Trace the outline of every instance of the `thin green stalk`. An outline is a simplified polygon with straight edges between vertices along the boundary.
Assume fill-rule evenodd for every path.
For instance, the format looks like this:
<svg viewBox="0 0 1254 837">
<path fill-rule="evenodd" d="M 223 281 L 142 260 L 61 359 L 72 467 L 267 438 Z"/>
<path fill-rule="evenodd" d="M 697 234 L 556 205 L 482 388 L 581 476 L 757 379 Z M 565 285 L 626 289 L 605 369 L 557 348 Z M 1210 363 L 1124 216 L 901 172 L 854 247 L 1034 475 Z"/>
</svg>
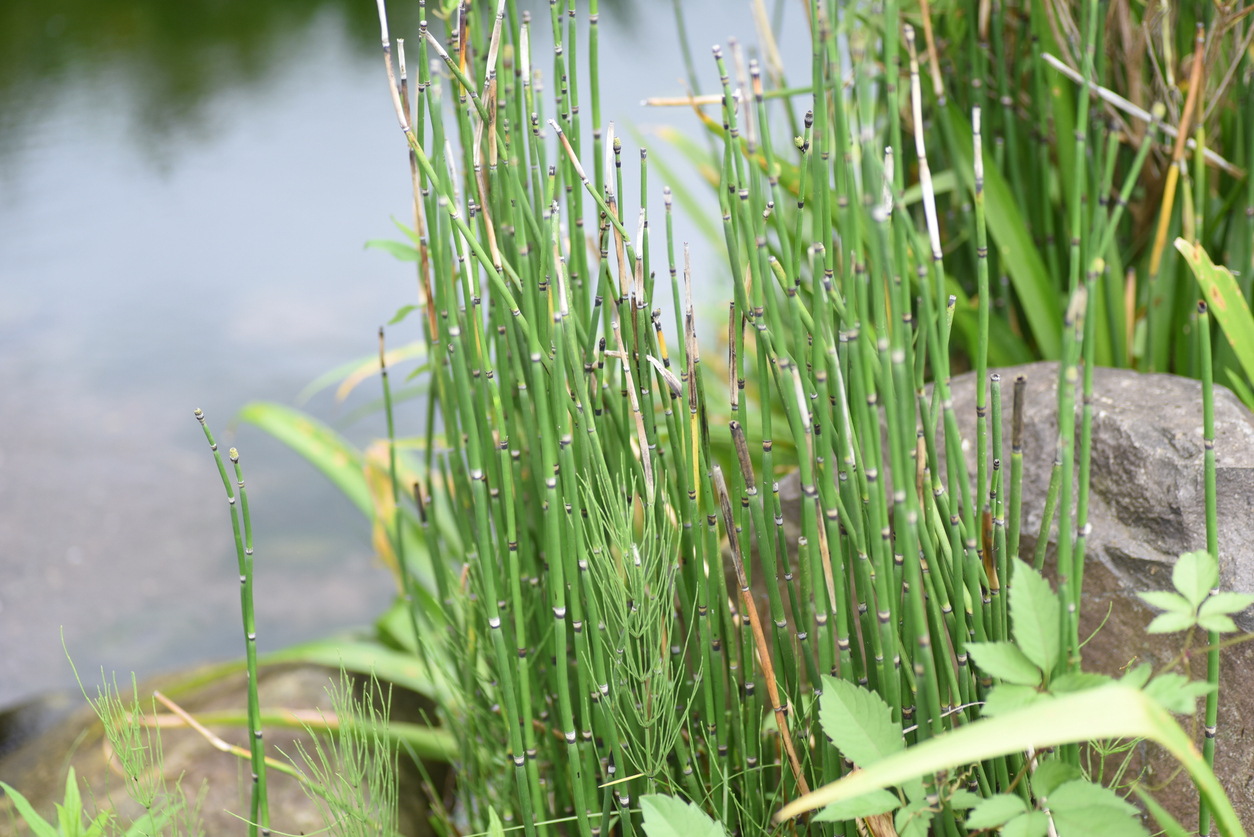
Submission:
<svg viewBox="0 0 1254 837">
<path fill-rule="evenodd" d="M 232 447 L 229 452 L 239 492 L 239 504 L 215 440 L 206 422 L 203 412 L 198 408 L 193 412 L 201 426 L 211 449 L 228 498 L 237 557 L 241 590 L 241 611 L 246 643 L 249 733 L 252 773 L 249 835 L 256 837 L 259 824 L 264 837 L 270 835 L 266 769 L 257 686 L 256 630 L 253 597 L 253 540 L 246 492 L 237 450 Z M 243 533 L 241 537 L 240 516 L 243 520 Z"/>
<path fill-rule="evenodd" d="M 1216 470 L 1214 406 L 1214 392 L 1211 355 L 1210 320 L 1206 303 L 1199 300 L 1197 322 L 1201 357 L 1204 431 L 1204 478 L 1207 550 L 1218 562 Z M 1206 700 L 1203 757 L 1208 767 L 1213 767 L 1217 726 L 1218 695 L 1220 670 L 1219 647 L 1220 635 L 1215 631 L 1208 631 L 1207 680 L 1210 687 Z M 1204 796 L 1199 803 L 1199 834 L 1209 834 L 1211 814 L 1209 806 Z"/>
</svg>

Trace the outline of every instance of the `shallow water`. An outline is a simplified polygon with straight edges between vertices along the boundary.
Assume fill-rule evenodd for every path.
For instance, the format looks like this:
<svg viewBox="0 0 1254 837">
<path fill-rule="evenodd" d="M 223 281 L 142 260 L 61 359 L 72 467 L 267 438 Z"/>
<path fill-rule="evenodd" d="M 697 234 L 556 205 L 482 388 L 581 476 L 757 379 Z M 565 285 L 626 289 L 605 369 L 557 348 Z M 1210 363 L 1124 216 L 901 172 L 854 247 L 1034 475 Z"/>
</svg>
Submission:
<svg viewBox="0 0 1254 837">
<path fill-rule="evenodd" d="M 73 0 L 10 0 L 0 19 L 0 181 L 0 705 L 75 683 L 59 635 L 81 671 L 153 672 L 241 652 L 234 550 L 222 487 L 191 409 L 202 406 L 223 443 L 240 447 L 256 526 L 258 643 L 263 651 L 371 620 L 391 599 L 391 578 L 373 558 L 365 521 L 318 473 L 281 445 L 247 425 L 228 432 L 233 414 L 250 399 L 290 401 L 319 372 L 374 350 L 376 328 L 415 295 L 413 267 L 361 246 L 369 238 L 394 236 L 389 216 L 407 217 L 410 199 L 405 151 L 387 98 L 371 2 L 191 3 L 177 12 L 153 0 L 132 0 L 98 6 Z M 681 94 L 683 69 L 669 2 L 601 4 L 603 118 L 642 125 L 673 124 L 701 142 L 696 119 L 686 109 L 646 110 L 643 96 Z M 685 2 L 691 44 L 705 91 L 718 85 L 707 47 L 731 34 L 755 44 L 749 2 Z M 694 261 L 714 300 L 729 297 L 722 259 L 680 212 L 675 234 L 694 242 Z M 331 422 L 375 394 L 368 385 L 344 406 L 325 394 L 308 405 L 312 413 Z M 806 57 L 804 23 L 790 4 L 784 55 Z M 412 4 L 395 4 L 393 34 L 417 36 Z M 399 408 L 402 431 L 415 432 L 422 418 L 416 401 Z M 389 331 L 393 345 L 420 335 L 416 316 Z M 660 230 L 662 181 L 653 168 L 651 215 Z M 690 186 L 717 221 L 715 196 L 688 177 Z M 345 431 L 360 443 L 380 428 L 364 420 Z M 548 4 L 523 3 L 540 23 L 547 29 Z M 788 62 L 793 77 L 803 84 L 809 68 Z M 650 156 L 680 159 L 653 141 Z M 635 141 L 624 136 L 634 174 Z M 533 63 L 552 68 L 547 49 Z"/>
</svg>

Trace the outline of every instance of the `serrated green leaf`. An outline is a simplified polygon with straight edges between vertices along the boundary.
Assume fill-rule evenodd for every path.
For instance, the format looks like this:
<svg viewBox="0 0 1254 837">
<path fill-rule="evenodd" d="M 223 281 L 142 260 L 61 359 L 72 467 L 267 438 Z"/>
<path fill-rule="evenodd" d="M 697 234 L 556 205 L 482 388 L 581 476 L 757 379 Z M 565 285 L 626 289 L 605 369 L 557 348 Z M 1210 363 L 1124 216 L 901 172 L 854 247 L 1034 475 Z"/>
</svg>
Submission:
<svg viewBox="0 0 1254 837">
<path fill-rule="evenodd" d="M 1191 603 L 1178 593 L 1167 591 L 1151 591 L 1147 592 L 1138 592 L 1138 596 L 1149 604 L 1164 611 L 1192 615 L 1196 609 Z"/>
<path fill-rule="evenodd" d="M 860 767 L 866 767 L 883 758 L 904 748 L 901 725 L 893 721 L 890 709 L 878 694 L 848 681 L 824 676 L 819 715 L 822 729 L 844 756 Z"/>
<path fill-rule="evenodd" d="M 398 309 L 392 318 L 388 321 L 387 325 L 395 325 L 401 322 L 413 311 L 418 310 L 419 306 L 411 304 L 407 304 Z"/>
<path fill-rule="evenodd" d="M 1041 837 L 1048 833 L 1049 819 L 1047 815 L 1038 811 L 1021 814 L 1007 822 L 1001 832 L 1002 837 Z"/>
<path fill-rule="evenodd" d="M 1048 677 L 1058 660 L 1061 645 L 1060 628 L 1060 613 L 1058 599 L 1046 580 L 1030 566 L 1016 558 L 1010 588 L 1009 606 L 1013 629 L 1014 640 L 1026 657 L 1043 670 Z"/>
<path fill-rule="evenodd" d="M 897 795 L 885 789 L 881 789 L 872 793 L 828 806 L 821 811 L 814 817 L 815 821 L 837 822 L 867 817 L 872 815 L 886 813 L 900 807 L 901 802 Z"/>
<path fill-rule="evenodd" d="M 1010 794 L 1002 793 L 985 799 L 973 808 L 967 818 L 966 825 L 969 830 L 974 830 L 994 828 L 1002 825 L 1012 818 L 1026 812 L 1026 804 L 1023 799 L 1016 794 Z"/>
<path fill-rule="evenodd" d="M 1144 690 L 1145 694 L 1170 711 L 1180 714 L 1192 714 L 1195 710 L 1197 698 L 1208 694 L 1217 687 L 1203 681 L 1190 681 L 1182 675 L 1174 672 L 1167 672 L 1153 679 Z"/>
<path fill-rule="evenodd" d="M 1158 615 L 1146 628 L 1146 632 L 1151 634 L 1176 632 L 1186 630 L 1196 624 L 1196 617 L 1192 614 L 1169 612 Z"/>
<path fill-rule="evenodd" d="M 1049 809 L 1059 833 L 1075 837 L 1148 837 L 1148 833 L 1137 817 L 1138 812 L 1135 807 L 1108 789 L 1084 780 L 1072 780 L 1057 788 L 1049 799 Z"/>
<path fill-rule="evenodd" d="M 36 837 L 59 837 L 57 829 L 41 817 L 24 797 L 13 788 L 4 782 L 0 782 L 0 788 L 3 788 L 7 797 L 12 800 L 13 805 Z"/>
<path fill-rule="evenodd" d="M 1226 267 L 1214 265 L 1203 247 L 1194 245 L 1179 237 L 1174 244 L 1190 266 L 1209 306 L 1210 313 L 1215 317 L 1245 372 L 1247 378 L 1254 379 L 1254 321 L 1241 289 L 1232 273 Z"/>
<path fill-rule="evenodd" d="M 1138 784 L 1132 787 L 1148 810 L 1158 823 L 1166 837 L 1190 837 L 1192 833 L 1178 821 Z"/>
<path fill-rule="evenodd" d="M 1210 596 L 1202 605 L 1198 614 L 1203 617 L 1215 614 L 1228 614 L 1239 613 L 1254 604 L 1254 595 L 1242 593 L 1224 591 Z"/>
<path fill-rule="evenodd" d="M 966 810 L 971 808 L 983 801 L 983 797 L 976 793 L 965 789 L 958 789 L 949 798 L 949 806 L 955 810 Z"/>
<path fill-rule="evenodd" d="M 1199 616 L 1197 620 L 1198 626 L 1208 631 L 1219 633 L 1227 633 L 1237 631 L 1236 625 L 1230 617 L 1224 614 L 1211 614 L 1204 616 Z"/>
<path fill-rule="evenodd" d="M 1243 834 L 1240 819 L 1220 784 L 1193 741 L 1167 711 L 1141 691 L 1119 682 L 1101 688 L 1047 698 L 1013 713 L 960 726 L 889 757 L 867 769 L 855 771 L 783 806 L 772 818 L 778 823 L 808 811 L 881 788 L 896 786 L 925 775 L 953 769 L 1006 754 L 1096 739 L 1143 738 L 1156 742 L 1181 763 L 1210 806 L 1221 835 Z"/>
<path fill-rule="evenodd" d="M 981 713 L 987 717 L 994 717 L 1023 708 L 1048 697 L 1032 687 L 1006 683 L 996 686 L 988 693 Z"/>
<path fill-rule="evenodd" d="M 721 825 L 709 817 L 696 804 L 685 802 L 677 798 L 658 794 L 652 794 L 641 797 L 641 809 L 643 813 L 643 829 L 647 837 L 724 837 L 725 833 Z"/>
<path fill-rule="evenodd" d="M 894 825 L 899 837 L 928 837 L 930 822 L 935 812 L 929 808 L 927 800 L 922 799 L 910 803 L 909 805 L 900 809 L 894 817 Z"/>
<path fill-rule="evenodd" d="M 1075 692 L 1087 689 L 1096 688 L 1111 682 L 1111 678 L 1105 675 L 1088 672 L 1067 672 L 1053 679 L 1050 684 L 1050 691 L 1056 693 Z"/>
<path fill-rule="evenodd" d="M 967 652 L 982 671 L 1007 683 L 1029 686 L 1037 686 L 1041 681 L 1041 671 L 1015 644 L 1008 642 L 973 642 L 966 645 Z"/>
<path fill-rule="evenodd" d="M 1194 611 L 1199 607 L 1219 581 L 1217 561 L 1207 551 L 1197 551 L 1182 554 L 1177 560 L 1173 568 L 1172 582 L 1177 591 L 1191 604 Z"/>
<path fill-rule="evenodd" d="M 1031 778 L 1031 787 L 1034 794 L 1038 797 L 1048 798 L 1058 787 L 1067 782 L 1082 778 L 1081 771 L 1076 767 L 1065 762 L 1058 758 L 1052 758 L 1039 762 Z"/>
<path fill-rule="evenodd" d="M 400 261 L 417 262 L 420 257 L 418 249 L 411 245 L 393 240 L 373 239 L 366 242 L 364 246 L 367 249 L 377 249 L 388 253 Z"/>
<path fill-rule="evenodd" d="M 1149 681 L 1152 675 L 1153 669 L 1151 665 L 1147 664 L 1143 664 L 1129 670 L 1119 682 L 1139 689 L 1144 687 Z"/>
</svg>

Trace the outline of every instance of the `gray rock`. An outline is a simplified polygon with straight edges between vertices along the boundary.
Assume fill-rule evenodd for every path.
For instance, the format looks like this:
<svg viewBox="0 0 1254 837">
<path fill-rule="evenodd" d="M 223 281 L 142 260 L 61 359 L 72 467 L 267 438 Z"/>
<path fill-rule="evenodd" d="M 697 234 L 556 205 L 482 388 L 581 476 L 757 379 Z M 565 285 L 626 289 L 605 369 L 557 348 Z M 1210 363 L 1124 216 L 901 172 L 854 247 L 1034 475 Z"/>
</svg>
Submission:
<svg viewBox="0 0 1254 837">
<path fill-rule="evenodd" d="M 1136 592 L 1171 588 L 1171 570 L 1180 553 L 1206 548 L 1201 387 L 1198 381 L 1169 375 L 1096 368 L 1094 382 L 1089 521 L 1080 634 L 1093 637 L 1083 649 L 1084 669 L 1118 676 L 1131 665 L 1149 662 L 1159 671 L 1180 654 L 1182 634 L 1148 635 L 1144 629 L 1156 614 L 1136 596 Z M 1254 418 L 1229 390 L 1215 386 L 1215 411 L 1219 564 L 1222 589 L 1254 592 Z M 1058 363 L 1043 362 L 993 371 L 1002 377 L 1004 466 L 1009 474 L 1013 384 L 1019 374 L 1026 377 L 1021 556 L 1030 561 L 1038 538 L 1058 435 L 1057 408 Z M 1228 648 L 1222 654 L 1215 770 L 1246 827 L 1254 826 L 1254 726 L 1246 720 L 1254 717 L 1254 642 Z M 1197 793 L 1171 758 L 1154 745 L 1140 744 L 1132 753 L 1132 776 L 1140 770 L 1160 801 L 1184 823 L 1196 823 Z M 954 378 L 951 388 L 971 481 L 975 481 L 975 382 L 973 372 Z M 780 480 L 781 502 L 795 539 L 800 493 L 796 473 Z M 1053 573 L 1057 531 L 1056 519 L 1048 534 L 1046 570 Z M 1201 747 L 1201 711 L 1192 719 L 1180 719 Z M 1205 677 L 1205 657 L 1196 655 L 1185 661 L 1194 677 Z M 1254 607 L 1235 619 L 1241 630 L 1254 631 Z M 1076 409 L 1077 447 L 1080 434 L 1080 409 Z M 1117 759 L 1107 764 L 1107 775 L 1117 766 Z"/>
<path fill-rule="evenodd" d="M 1170 570 L 1180 553 L 1206 548 L 1201 389 L 1198 381 L 1164 374 L 1140 374 L 1126 370 L 1096 368 L 1094 375 L 1088 562 L 1099 561 L 1130 590 L 1170 589 Z M 1215 386 L 1215 412 L 1219 562 L 1223 589 L 1254 590 L 1254 418 L 1229 390 Z M 1057 441 L 1057 364 L 1045 362 L 998 370 L 1002 380 L 1005 453 L 1008 468 L 1013 382 L 1018 375 L 1026 376 L 1024 446 L 1024 545 L 1035 546 Z M 975 382 L 971 374 L 954 379 L 952 391 L 969 467 L 974 476 Z M 1254 630 L 1254 608 L 1236 618 L 1242 630 Z M 1080 413 L 1077 409 L 1077 483 Z M 1056 538 L 1056 522 L 1049 537 Z"/>
</svg>

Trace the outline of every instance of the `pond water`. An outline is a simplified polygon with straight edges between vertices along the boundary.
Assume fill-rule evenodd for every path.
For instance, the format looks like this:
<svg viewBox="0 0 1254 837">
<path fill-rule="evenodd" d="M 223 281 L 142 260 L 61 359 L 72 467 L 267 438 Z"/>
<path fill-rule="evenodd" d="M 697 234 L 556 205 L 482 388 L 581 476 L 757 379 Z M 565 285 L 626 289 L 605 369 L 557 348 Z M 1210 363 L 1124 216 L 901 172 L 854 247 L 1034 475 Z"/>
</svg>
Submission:
<svg viewBox="0 0 1254 837">
<path fill-rule="evenodd" d="M 410 197 L 404 147 L 394 122 L 379 55 L 374 4 L 368 0 L 200 0 L 171 4 L 156 0 L 8 0 L 0 6 L 0 649 L 0 706 L 74 683 L 64 646 L 87 677 L 100 668 L 145 674 L 242 652 L 234 553 L 222 487 L 191 410 L 202 407 L 223 443 L 240 447 L 256 526 L 258 643 L 264 651 L 371 620 L 394 593 L 389 575 L 373 558 L 366 521 L 311 466 L 252 427 L 229 428 L 236 410 L 256 397 L 288 402 L 318 373 L 374 350 L 376 329 L 415 294 L 413 267 L 362 247 L 367 239 L 394 235 L 389 217 L 407 218 Z M 701 142 L 700 127 L 687 109 L 645 109 L 644 96 L 682 94 L 683 65 L 670 1 L 601 2 L 601 71 L 604 118 L 641 127 L 670 123 Z M 718 86 L 708 46 L 732 35 L 756 44 L 750 1 L 685 0 L 684 11 L 703 90 Z M 676 235 L 693 241 L 696 271 L 718 301 L 730 296 L 722 257 L 679 212 Z M 806 32 L 800 4 L 788 4 L 782 47 L 793 79 L 808 78 Z M 327 393 L 307 405 L 313 415 L 340 420 L 374 391 L 338 406 Z M 417 3 L 393 3 L 393 35 L 417 37 Z M 685 182 L 717 222 L 715 197 L 688 172 Z M 519 2 L 532 10 L 538 40 L 547 29 L 548 3 Z M 404 432 L 416 432 L 422 416 L 413 401 L 399 411 Z M 381 429 L 368 419 L 344 429 L 359 444 Z M 417 317 L 391 330 L 393 343 L 419 336 Z M 661 178 L 654 168 L 651 214 L 661 220 Z M 651 155 L 679 163 L 677 154 L 652 140 Z M 532 63 L 552 67 L 546 45 Z"/>
</svg>

